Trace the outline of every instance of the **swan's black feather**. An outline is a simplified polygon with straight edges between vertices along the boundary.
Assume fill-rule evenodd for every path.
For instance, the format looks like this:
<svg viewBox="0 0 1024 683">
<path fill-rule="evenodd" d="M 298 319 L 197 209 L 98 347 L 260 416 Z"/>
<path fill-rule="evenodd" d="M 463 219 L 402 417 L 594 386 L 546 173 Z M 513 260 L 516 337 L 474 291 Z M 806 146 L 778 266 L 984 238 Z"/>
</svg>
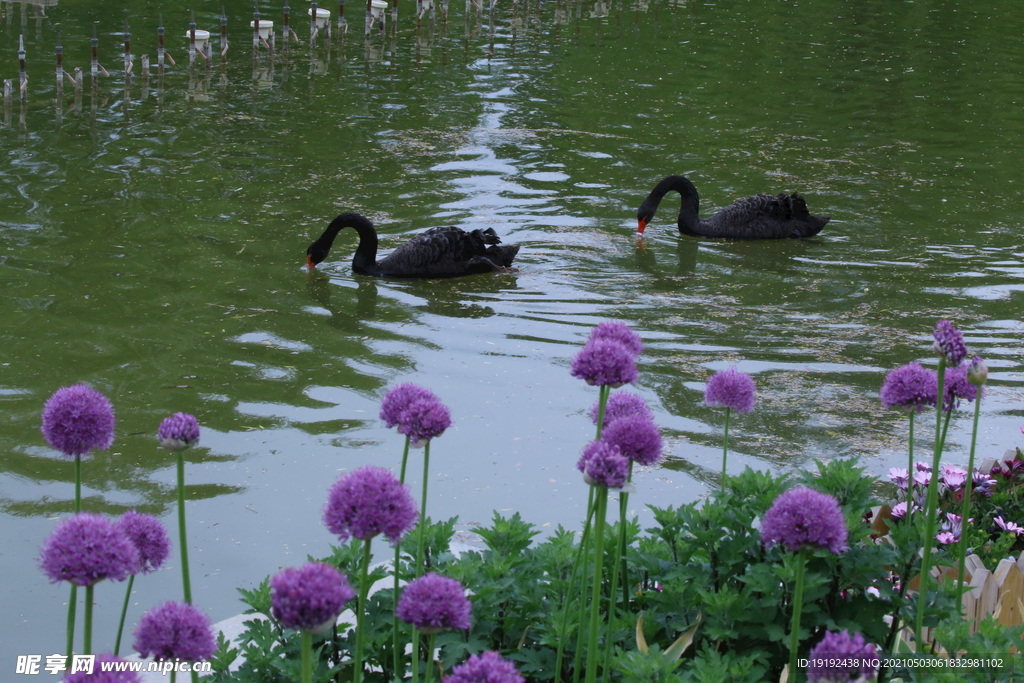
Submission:
<svg viewBox="0 0 1024 683">
<path fill-rule="evenodd" d="M 326 258 L 335 237 L 342 228 L 353 227 L 359 235 L 360 241 L 353 259 L 353 270 L 361 274 L 385 277 L 420 278 L 447 278 L 479 273 L 501 271 L 510 267 L 519 250 L 519 246 L 500 246 L 500 239 L 492 228 L 483 230 L 477 229 L 468 232 L 453 226 L 432 228 L 417 235 L 394 250 L 380 261 L 376 260 L 378 238 L 369 220 L 359 214 L 349 213 L 336 217 L 324 233 L 307 251 L 310 264 L 314 265 Z"/>
<path fill-rule="evenodd" d="M 662 198 L 670 191 L 677 191 L 681 196 L 681 207 L 678 219 L 680 233 L 698 236 L 740 239 L 769 239 L 810 237 L 820 232 L 830 217 L 811 216 L 804 198 L 797 194 L 759 194 L 733 202 L 708 219 L 699 219 L 699 196 L 691 181 L 682 176 L 669 176 L 659 183 L 641 205 L 638 211 L 638 220 L 643 227 L 652 218 Z"/>
</svg>

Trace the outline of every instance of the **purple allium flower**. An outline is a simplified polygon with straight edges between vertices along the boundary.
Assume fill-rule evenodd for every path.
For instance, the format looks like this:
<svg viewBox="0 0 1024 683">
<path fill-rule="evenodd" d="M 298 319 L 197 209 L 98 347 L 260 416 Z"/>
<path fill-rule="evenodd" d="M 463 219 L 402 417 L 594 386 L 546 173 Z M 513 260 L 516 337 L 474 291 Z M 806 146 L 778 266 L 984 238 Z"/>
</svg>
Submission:
<svg viewBox="0 0 1024 683">
<path fill-rule="evenodd" d="M 396 610 L 396 616 L 420 630 L 429 633 L 436 633 L 449 629 L 468 629 L 470 625 L 471 602 L 466 598 L 464 588 L 460 582 L 431 572 L 408 583 L 401 595 Z"/>
<path fill-rule="evenodd" d="M 192 446 L 200 440 L 200 429 L 196 418 L 190 414 L 179 412 L 163 420 L 158 430 L 158 438 L 160 442 L 160 447 L 169 450 L 183 450 Z"/>
<path fill-rule="evenodd" d="M 851 636 L 847 630 L 839 632 L 827 632 L 824 638 L 811 650 L 808 660 L 807 677 L 808 683 L 848 683 L 852 681 L 869 680 L 875 675 L 876 650 L 874 644 L 866 644 L 862 635 L 858 633 Z"/>
<path fill-rule="evenodd" d="M 617 387 L 636 381 L 638 373 L 633 354 L 619 342 L 609 339 L 598 339 L 589 342 L 580 350 L 573 360 L 571 366 L 572 376 L 586 381 L 589 385 Z"/>
<path fill-rule="evenodd" d="M 591 332 L 588 342 L 604 339 L 615 341 L 621 344 L 636 358 L 643 350 L 644 346 L 641 338 L 624 323 L 620 321 L 604 321 L 596 326 Z"/>
<path fill-rule="evenodd" d="M 730 368 L 716 373 L 708 381 L 705 392 L 705 402 L 712 406 L 721 406 L 741 412 L 751 412 L 755 404 L 755 383 L 751 376 L 734 368 Z"/>
<path fill-rule="evenodd" d="M 79 586 L 90 586 L 104 579 L 119 581 L 136 572 L 139 566 L 138 551 L 126 535 L 110 520 L 100 515 L 91 513 L 79 513 L 60 522 L 41 547 L 40 567 L 53 583 L 65 580 Z"/>
<path fill-rule="evenodd" d="M 398 427 L 399 432 L 409 437 L 411 446 L 418 447 L 427 441 L 441 435 L 452 424 L 449 411 L 436 397 L 422 399 L 418 399 L 409 404 L 401 417 L 401 422 Z"/>
<path fill-rule="evenodd" d="M 837 555 L 847 550 L 847 531 L 844 516 L 835 498 L 830 495 L 805 487 L 797 487 L 780 494 L 763 518 L 761 532 L 763 541 L 768 548 L 778 543 L 783 545 L 787 550 L 795 552 L 807 545 L 824 547 Z"/>
<path fill-rule="evenodd" d="M 152 515 L 139 513 L 134 510 L 129 510 L 114 522 L 121 532 L 125 534 L 137 550 L 139 558 L 138 572 L 132 572 L 147 574 L 160 568 L 166 560 L 170 553 L 170 540 L 166 529 L 161 521 Z"/>
<path fill-rule="evenodd" d="M 619 488 L 625 483 L 629 470 L 629 460 L 621 454 L 618 447 L 603 440 L 595 440 L 586 445 L 576 466 L 583 473 L 585 482 L 592 486 L 604 486 L 610 488 Z"/>
<path fill-rule="evenodd" d="M 923 412 L 927 406 L 935 406 L 937 393 L 937 373 L 933 370 L 925 368 L 918 362 L 912 362 L 893 369 L 886 377 L 880 391 L 880 401 L 888 408 L 898 407 L 908 412 Z"/>
<path fill-rule="evenodd" d="M 940 470 L 942 479 L 940 480 L 946 488 L 955 491 L 963 487 L 966 482 L 967 476 L 967 471 L 959 466 L 953 465 L 941 465 Z"/>
<path fill-rule="evenodd" d="M 333 566 L 324 563 L 310 562 L 299 568 L 286 568 L 275 575 L 270 582 L 272 613 L 285 627 L 313 633 L 321 633 L 331 627 L 343 609 L 344 603 L 356 596 L 356 592 L 349 584 L 345 576 Z"/>
<path fill-rule="evenodd" d="M 951 367 L 958 367 L 967 356 L 967 349 L 961 332 L 947 320 L 943 319 L 938 321 L 932 335 L 935 340 L 934 348 L 938 355 L 945 357 L 947 365 Z"/>
<path fill-rule="evenodd" d="M 512 662 L 501 657 L 497 652 L 487 651 L 478 655 L 471 655 L 467 661 L 453 668 L 450 674 L 444 679 L 444 683 L 525 683 L 525 679 L 516 669 Z"/>
<path fill-rule="evenodd" d="M 909 486 L 909 477 L 908 470 L 904 468 L 898 468 L 894 467 L 889 469 L 889 480 L 893 483 L 900 489 L 905 491 Z"/>
<path fill-rule="evenodd" d="M 969 382 L 967 378 L 967 366 L 958 366 L 946 371 L 944 385 L 944 410 L 948 412 L 958 407 L 961 400 L 973 401 L 977 398 L 979 387 Z"/>
<path fill-rule="evenodd" d="M 127 660 L 110 654 L 99 654 L 93 661 L 93 668 L 91 674 L 81 671 L 68 675 L 63 679 L 63 683 L 142 683 L 139 673 L 125 666 L 125 670 L 104 670 L 104 665 L 119 663 L 127 664 Z"/>
<path fill-rule="evenodd" d="M 988 368 L 983 359 L 979 356 L 974 356 L 969 365 L 967 371 L 967 378 L 970 383 L 976 386 L 982 386 L 987 381 L 988 373 Z"/>
<path fill-rule="evenodd" d="M 208 660 L 218 650 L 209 618 L 197 608 L 185 602 L 168 601 L 150 610 L 142 617 L 135 631 L 134 649 L 144 657 L 152 655 L 156 660 L 166 660 L 177 659 L 193 662 Z"/>
<path fill-rule="evenodd" d="M 52 447 L 68 457 L 84 456 L 93 449 L 104 450 L 113 444 L 115 419 L 112 405 L 104 395 L 84 383 L 58 389 L 45 403 L 42 418 L 41 432 Z"/>
<path fill-rule="evenodd" d="M 643 466 L 650 466 L 660 460 L 663 445 L 658 428 L 653 422 L 639 415 L 631 415 L 614 420 L 603 429 L 601 440 L 618 448 L 621 454 Z"/>
<path fill-rule="evenodd" d="M 412 383 L 403 383 L 394 387 L 387 392 L 382 400 L 379 417 L 384 421 L 387 428 L 392 428 L 402 423 L 402 415 L 409 405 L 415 401 L 424 399 L 429 400 L 437 397 L 428 389 Z"/>
<path fill-rule="evenodd" d="M 639 415 L 653 422 L 654 416 L 642 396 L 626 391 L 621 391 L 611 394 L 606 403 L 602 428 L 618 418 L 630 415 Z M 596 425 L 598 420 L 599 402 L 595 402 L 589 413 L 592 422 Z"/>
<path fill-rule="evenodd" d="M 364 466 L 342 477 L 332 486 L 323 515 L 324 525 L 344 542 L 350 537 L 366 540 L 383 533 L 394 546 L 415 524 L 418 515 L 415 504 L 407 487 L 387 470 L 378 467 Z"/>
</svg>

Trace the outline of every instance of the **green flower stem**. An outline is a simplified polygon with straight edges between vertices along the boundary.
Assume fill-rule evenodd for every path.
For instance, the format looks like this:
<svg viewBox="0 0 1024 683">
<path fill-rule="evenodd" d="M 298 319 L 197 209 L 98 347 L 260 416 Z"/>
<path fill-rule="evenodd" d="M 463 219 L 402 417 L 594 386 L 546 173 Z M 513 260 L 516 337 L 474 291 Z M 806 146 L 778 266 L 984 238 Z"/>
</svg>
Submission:
<svg viewBox="0 0 1024 683">
<path fill-rule="evenodd" d="M 399 644 L 400 629 L 397 614 L 393 614 L 393 659 L 394 675 L 398 680 L 402 680 L 403 674 L 402 663 L 403 659 Z M 394 588 L 393 592 L 395 608 L 397 607 L 400 589 L 399 584 L 400 550 L 401 543 L 396 543 L 392 570 L 394 582 Z M 400 482 L 404 485 L 410 446 L 410 438 L 406 435 L 400 474 Z"/>
<path fill-rule="evenodd" d="M 789 680 L 797 681 L 797 658 L 800 641 L 800 627 L 804 587 L 804 578 L 806 559 L 806 550 L 802 548 L 798 553 L 793 597 L 790 645 L 789 674 Z"/>
<path fill-rule="evenodd" d="M 84 629 L 83 638 L 83 652 L 87 655 L 92 654 L 92 633 L 93 611 L 94 585 L 90 584 L 85 589 Z"/>
<path fill-rule="evenodd" d="M 606 385 L 600 385 L 599 390 L 598 408 L 596 434 L 595 439 L 600 439 L 602 434 L 604 418 L 606 407 L 610 394 L 610 387 Z"/>
<path fill-rule="evenodd" d="M 131 593 L 135 575 L 133 574 L 129 576 L 124 600 L 123 604 L 116 637 L 113 654 L 119 657 L 119 652 L 127 610 L 129 605 Z"/>
<path fill-rule="evenodd" d="M 301 634 L 301 683 L 312 683 L 312 634 L 304 630 Z"/>
<path fill-rule="evenodd" d="M 586 621 L 587 591 L 590 563 L 585 561 L 580 561 L 578 556 L 578 561 L 581 565 L 582 571 L 578 604 L 577 630 L 577 639 L 573 665 L 573 683 L 578 683 L 580 677 L 582 658 L 584 647 L 585 630 L 583 626 Z M 584 556 L 588 555 L 590 546 L 593 540 L 591 532 L 593 528 L 592 521 L 596 512 L 596 496 L 595 487 L 587 486 L 590 490 L 588 498 L 588 509 L 581 544 L 581 550 Z"/>
<path fill-rule="evenodd" d="M 588 516 L 585 522 L 579 546 L 577 548 L 570 573 L 568 586 L 564 595 L 562 623 L 559 632 L 555 671 L 556 678 L 559 682 L 562 666 L 564 651 L 564 644 L 568 622 L 569 604 L 574 592 L 577 570 L 583 566 L 581 558 L 587 545 L 591 518 L 593 493 L 591 487 L 590 503 L 588 503 Z M 585 584 L 585 577 L 582 582 Z"/>
<path fill-rule="evenodd" d="M 609 588 L 608 627 L 608 637 L 605 644 L 604 671 L 604 680 L 607 681 L 610 674 L 612 643 L 612 636 L 617 608 L 615 596 L 618 591 L 621 577 L 623 605 L 623 612 L 629 612 L 629 596 L 631 584 L 628 579 L 628 569 L 626 555 L 626 531 L 628 500 L 629 494 L 623 489 L 619 494 L 619 500 L 620 506 L 619 533 L 613 558 L 611 581 Z M 631 483 L 634 461 L 630 460 L 626 483 Z"/>
<path fill-rule="evenodd" d="M 363 639 L 365 627 L 365 616 L 367 595 L 369 587 L 368 582 L 369 567 L 371 556 L 371 546 L 372 538 L 367 538 L 365 543 L 362 561 L 360 569 L 359 589 L 356 619 L 356 639 L 353 657 L 353 683 L 358 683 L 362 680 L 363 668 L 362 658 L 363 654 Z"/>
<path fill-rule="evenodd" d="M 416 579 L 423 575 L 423 562 L 426 539 L 426 532 L 427 522 L 426 513 L 427 495 L 429 476 L 430 440 L 427 440 L 424 446 L 424 458 L 423 469 L 422 492 L 419 522 L 420 527 L 418 537 L 417 548 Z"/>
<path fill-rule="evenodd" d="M 731 411 L 730 407 L 726 407 L 725 412 L 725 420 L 723 442 L 723 446 L 722 469 L 720 483 L 720 488 L 724 489 L 726 476 L 727 466 L 728 442 L 729 426 Z"/>
<path fill-rule="evenodd" d="M 68 613 L 66 629 L 66 669 L 70 670 L 71 668 L 76 620 L 77 596 L 77 586 L 73 583 L 71 584 L 68 608 Z M 76 454 L 74 462 L 75 492 L 74 507 L 74 514 L 81 512 L 81 459 Z"/>
<path fill-rule="evenodd" d="M 914 433 L 916 409 L 912 409 L 909 415 L 909 435 L 908 458 L 907 508 L 905 518 L 907 522 L 911 521 L 913 502 L 914 447 Z"/>
<path fill-rule="evenodd" d="M 594 533 L 594 575 L 591 596 L 587 654 L 586 683 L 595 683 L 596 679 L 598 660 L 598 632 L 602 576 L 603 578 L 604 530 L 606 520 L 608 489 L 604 486 L 596 486 L 596 507 Z"/>
<path fill-rule="evenodd" d="M 76 617 L 77 595 L 77 585 L 72 582 L 70 592 L 66 632 L 66 669 L 70 671 L 72 663 L 73 647 Z"/>
<path fill-rule="evenodd" d="M 425 676 L 425 683 L 431 683 L 434 666 L 434 661 L 433 657 L 435 649 L 436 633 L 431 632 L 428 636 L 427 664 Z"/>
<path fill-rule="evenodd" d="M 967 533 L 973 487 L 973 476 L 977 437 L 980 414 L 980 406 L 982 395 L 982 386 L 978 386 L 976 397 L 971 444 L 968 463 L 964 497 L 961 518 L 961 535 L 959 547 L 956 602 L 958 610 L 962 604 L 964 588 L 966 549 L 968 540 Z"/>
<path fill-rule="evenodd" d="M 946 365 L 946 360 L 944 356 L 939 359 L 938 373 L 935 439 L 932 466 L 932 474 L 927 491 L 923 545 L 924 549 L 919 582 L 919 592 L 915 628 L 916 651 L 921 654 L 924 648 L 923 635 L 923 624 L 928 585 L 930 577 L 932 546 L 934 542 L 939 471 L 939 465 L 944 444 L 942 437 L 943 433 L 942 425 L 945 402 L 944 398 Z"/>
<path fill-rule="evenodd" d="M 192 600 L 188 555 L 185 510 L 185 489 L 184 450 L 177 450 L 177 485 L 179 540 L 184 596 L 185 602 L 191 604 Z"/>
</svg>

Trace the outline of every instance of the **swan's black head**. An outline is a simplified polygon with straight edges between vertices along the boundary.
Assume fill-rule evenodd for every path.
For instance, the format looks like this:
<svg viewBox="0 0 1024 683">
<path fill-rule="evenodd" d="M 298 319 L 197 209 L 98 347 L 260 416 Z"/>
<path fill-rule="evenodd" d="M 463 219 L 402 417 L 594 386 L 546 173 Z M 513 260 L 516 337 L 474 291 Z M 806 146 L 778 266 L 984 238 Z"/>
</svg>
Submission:
<svg viewBox="0 0 1024 683">
<path fill-rule="evenodd" d="M 647 201 L 645 201 L 638 210 L 637 215 L 638 224 L 637 231 L 637 235 L 642 235 L 646 226 L 654 217 L 655 210 L 650 207 Z"/>
<path fill-rule="evenodd" d="M 307 249 L 307 268 L 311 269 L 325 260 L 329 252 L 329 247 L 325 248 L 320 245 L 320 241 L 312 243 Z"/>
</svg>

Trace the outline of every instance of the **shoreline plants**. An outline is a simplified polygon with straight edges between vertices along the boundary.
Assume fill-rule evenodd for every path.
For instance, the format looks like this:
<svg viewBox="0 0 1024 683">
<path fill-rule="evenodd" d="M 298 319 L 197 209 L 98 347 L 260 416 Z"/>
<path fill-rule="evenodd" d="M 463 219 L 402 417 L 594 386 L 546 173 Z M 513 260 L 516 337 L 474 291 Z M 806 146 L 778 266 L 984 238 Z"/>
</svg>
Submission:
<svg viewBox="0 0 1024 683">
<path fill-rule="evenodd" d="M 581 682 L 661 683 L 897 681 L 1010 681 L 1024 669 L 1019 649 L 1024 626 L 1004 626 L 991 618 L 967 621 L 962 614 L 966 554 L 977 555 L 989 568 L 1024 547 L 1024 452 L 984 470 L 974 467 L 978 410 L 988 373 L 980 357 L 969 362 L 961 333 L 946 320 L 936 326 L 937 371 L 915 363 L 893 370 L 882 385 L 880 400 L 910 415 L 908 468 L 892 468 L 888 482 L 875 482 L 855 460 L 818 461 L 816 469 L 777 476 L 748 469 L 732 476 L 727 473 L 729 414 L 754 409 L 754 379 L 732 368 L 712 376 L 705 394 L 706 404 L 726 407 L 721 482 L 704 500 L 652 510 L 656 525 L 645 530 L 626 512 L 635 467 L 651 467 L 662 458 L 662 438 L 643 397 L 622 388 L 637 381 L 643 341 L 624 324 L 613 320 L 597 326 L 572 362 L 570 373 L 596 389 L 594 440 L 582 445 L 577 467 L 591 494 L 579 532 L 560 527 L 545 538 L 518 515 L 495 515 L 490 525 L 477 531 L 483 547 L 456 555 L 450 550 L 456 519 L 432 521 L 426 515 L 430 446 L 451 424 L 450 412 L 430 390 L 411 384 L 397 385 L 383 397 L 380 417 L 406 437 L 397 478 L 386 468 L 364 467 L 341 476 L 330 491 L 322 519 L 339 541 L 300 568 L 285 569 L 253 590 L 239 589 L 249 618 L 235 643 L 220 637 L 214 653 L 200 615 L 180 617 L 198 633 L 172 651 L 144 641 L 140 650 L 211 659 L 213 683 L 446 681 L 461 683 Z M 974 430 L 967 469 L 941 462 L 952 413 L 963 401 L 974 402 Z M 935 409 L 935 435 L 930 463 L 914 461 L 914 416 Z M 404 481 L 411 449 L 423 446 L 423 484 L 418 504 Z M 371 566 L 371 540 L 382 533 L 394 547 L 393 560 Z M 607 514 L 617 499 L 620 514 Z"/>
</svg>

